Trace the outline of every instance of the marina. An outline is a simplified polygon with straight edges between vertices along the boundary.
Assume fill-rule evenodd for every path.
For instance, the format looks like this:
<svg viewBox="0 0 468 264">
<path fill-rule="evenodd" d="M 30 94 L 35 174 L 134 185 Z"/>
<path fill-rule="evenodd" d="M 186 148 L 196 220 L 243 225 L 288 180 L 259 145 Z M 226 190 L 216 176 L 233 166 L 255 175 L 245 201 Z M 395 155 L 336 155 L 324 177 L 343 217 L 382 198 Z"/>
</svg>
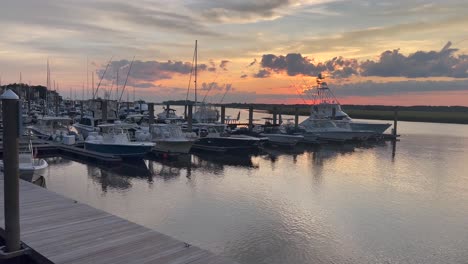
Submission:
<svg viewBox="0 0 468 264">
<path fill-rule="evenodd" d="M 468 264 L 468 90 L 467 1 L 360 1 L 238 0 L 234 1 L 182 0 L 102 0 L 98 1 L 23 0 L 1 3 L 0 82 L 0 264 L 379 264 Z"/>
</svg>

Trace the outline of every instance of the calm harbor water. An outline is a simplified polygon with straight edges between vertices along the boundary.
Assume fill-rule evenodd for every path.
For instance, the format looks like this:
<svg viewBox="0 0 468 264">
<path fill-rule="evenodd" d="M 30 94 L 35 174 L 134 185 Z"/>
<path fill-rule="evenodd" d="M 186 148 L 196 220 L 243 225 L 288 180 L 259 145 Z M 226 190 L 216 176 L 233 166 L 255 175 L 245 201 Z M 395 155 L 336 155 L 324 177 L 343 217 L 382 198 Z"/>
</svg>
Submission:
<svg viewBox="0 0 468 264">
<path fill-rule="evenodd" d="M 468 126 L 463 125 L 399 122 L 399 132 L 403 136 L 395 147 L 390 143 L 354 145 L 325 145 L 318 147 L 299 147 L 293 150 L 269 149 L 256 156 L 230 156 L 194 155 L 175 161 L 141 161 L 109 168 L 58 158 L 48 158 L 49 167 L 45 174 L 48 189 L 214 252 L 242 263 L 463 263 L 468 260 L 468 151 Z"/>
</svg>

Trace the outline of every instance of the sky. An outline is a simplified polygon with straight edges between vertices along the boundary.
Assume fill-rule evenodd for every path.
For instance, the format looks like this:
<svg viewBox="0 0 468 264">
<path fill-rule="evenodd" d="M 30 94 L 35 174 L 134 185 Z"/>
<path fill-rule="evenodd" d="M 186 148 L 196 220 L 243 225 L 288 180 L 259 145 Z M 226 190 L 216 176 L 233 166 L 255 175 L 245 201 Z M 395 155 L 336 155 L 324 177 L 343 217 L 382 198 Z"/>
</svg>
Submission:
<svg viewBox="0 0 468 264">
<path fill-rule="evenodd" d="M 106 91 L 112 98 L 125 97 L 157 102 L 168 100 L 186 100 L 188 87 L 189 99 L 194 99 L 194 81 L 191 77 L 195 42 L 198 42 L 197 98 L 206 102 L 305 103 L 312 102 L 303 91 L 316 85 L 316 76 L 321 73 L 341 103 L 352 104 L 409 105 L 468 105 L 468 0 L 437 0 L 431 1 L 409 0 L 201 0 L 7 0 L 0 3 L 0 75 L 2 84 L 20 82 L 46 85 L 47 61 L 50 66 L 51 82 L 49 89 L 58 89 L 63 96 L 81 99 L 91 97 L 92 78 L 102 97 Z M 126 80 L 126 90 L 121 92 Z"/>
</svg>

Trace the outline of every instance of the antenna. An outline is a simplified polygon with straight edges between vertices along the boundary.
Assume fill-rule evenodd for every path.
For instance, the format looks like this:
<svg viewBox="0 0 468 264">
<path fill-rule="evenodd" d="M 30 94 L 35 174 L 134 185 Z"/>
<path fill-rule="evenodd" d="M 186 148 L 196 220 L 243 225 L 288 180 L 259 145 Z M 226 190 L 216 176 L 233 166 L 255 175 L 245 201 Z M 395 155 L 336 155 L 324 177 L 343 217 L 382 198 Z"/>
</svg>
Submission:
<svg viewBox="0 0 468 264">
<path fill-rule="evenodd" d="M 93 99 L 95 99 L 96 95 L 97 95 L 102 81 L 105 76 L 106 73 L 111 62 L 112 62 L 113 56 L 112 56 L 109 61 L 107 65 L 106 66 L 105 70 L 102 75 L 95 92 L 93 94 Z"/>
<path fill-rule="evenodd" d="M 131 70 L 135 57 L 136 56 L 134 56 L 129 67 L 129 70 L 128 70 L 124 85 L 122 89 L 121 95 L 120 96 L 119 101 L 120 103 L 123 94 L 125 90 L 129 76 Z M 127 93 L 127 102 L 128 100 L 128 91 Z"/>
<path fill-rule="evenodd" d="M 197 66 L 198 56 L 197 43 L 197 39 L 195 42 L 195 52 L 194 50 L 195 56 L 194 54 L 195 60 L 194 77 L 194 81 L 195 99 L 195 108 L 196 110 L 197 100 Z"/>
</svg>

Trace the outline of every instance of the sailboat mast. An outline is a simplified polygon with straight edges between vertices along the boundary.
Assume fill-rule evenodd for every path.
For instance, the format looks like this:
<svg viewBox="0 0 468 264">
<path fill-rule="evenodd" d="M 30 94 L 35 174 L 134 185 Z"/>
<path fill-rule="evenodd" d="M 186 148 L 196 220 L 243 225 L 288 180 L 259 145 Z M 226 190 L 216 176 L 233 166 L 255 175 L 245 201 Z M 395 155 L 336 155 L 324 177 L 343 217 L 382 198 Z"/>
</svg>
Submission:
<svg viewBox="0 0 468 264">
<path fill-rule="evenodd" d="M 197 39 L 195 42 L 195 60 L 194 77 L 194 82 L 195 100 L 195 108 L 196 110 L 197 102 L 197 62 L 198 58 L 197 43 Z"/>
<path fill-rule="evenodd" d="M 86 92 L 87 96 L 85 97 L 88 97 L 89 87 L 89 67 L 88 56 L 86 59 L 86 70 L 87 74 L 86 83 Z M 84 95 L 83 96 L 84 98 Z"/>
</svg>

